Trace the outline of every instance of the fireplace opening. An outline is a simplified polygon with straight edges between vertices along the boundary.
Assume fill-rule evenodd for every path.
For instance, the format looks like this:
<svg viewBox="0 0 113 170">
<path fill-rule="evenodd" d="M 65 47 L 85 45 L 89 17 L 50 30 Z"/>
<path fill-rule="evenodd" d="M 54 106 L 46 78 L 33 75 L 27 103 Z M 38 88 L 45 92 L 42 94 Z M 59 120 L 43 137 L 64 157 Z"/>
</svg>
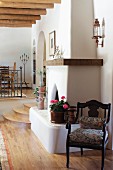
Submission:
<svg viewBox="0 0 113 170">
<path fill-rule="evenodd" d="M 60 101 L 59 100 L 58 90 L 56 91 L 55 100 L 56 100 Z"/>
<path fill-rule="evenodd" d="M 58 91 L 56 84 L 54 84 L 53 89 L 51 95 L 51 100 L 59 100 L 59 96 Z"/>
</svg>

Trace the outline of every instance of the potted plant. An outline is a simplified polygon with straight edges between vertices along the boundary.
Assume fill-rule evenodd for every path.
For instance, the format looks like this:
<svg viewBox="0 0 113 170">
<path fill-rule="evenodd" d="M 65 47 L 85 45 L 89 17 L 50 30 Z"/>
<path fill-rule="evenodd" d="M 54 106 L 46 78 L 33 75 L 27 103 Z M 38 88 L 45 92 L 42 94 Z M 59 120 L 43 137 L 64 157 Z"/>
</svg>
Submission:
<svg viewBox="0 0 113 170">
<path fill-rule="evenodd" d="M 56 100 L 51 100 L 50 103 L 52 104 L 49 105 L 50 109 L 51 117 L 51 122 L 54 123 L 64 123 L 65 122 L 64 117 L 64 113 L 68 110 L 69 106 L 68 102 L 66 101 L 64 100 L 66 100 L 65 96 L 62 96 L 60 101 Z"/>
<path fill-rule="evenodd" d="M 36 96 L 36 100 L 38 103 L 38 109 L 40 110 L 44 109 L 44 101 L 46 94 L 46 86 L 44 84 L 43 79 L 43 75 L 46 73 L 44 72 L 40 70 L 41 71 L 36 72 L 39 74 L 39 86 L 35 88 L 34 93 Z"/>
</svg>

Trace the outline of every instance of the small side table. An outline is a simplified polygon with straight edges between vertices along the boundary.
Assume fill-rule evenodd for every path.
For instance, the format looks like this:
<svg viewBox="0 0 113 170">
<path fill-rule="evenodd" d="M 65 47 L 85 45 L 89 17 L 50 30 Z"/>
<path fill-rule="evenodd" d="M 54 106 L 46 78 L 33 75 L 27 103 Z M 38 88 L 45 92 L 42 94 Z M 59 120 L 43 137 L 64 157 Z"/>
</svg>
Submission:
<svg viewBox="0 0 113 170">
<path fill-rule="evenodd" d="M 70 108 L 68 110 L 68 115 L 67 113 L 68 119 L 68 120 L 71 124 L 75 124 L 76 122 L 75 121 L 76 115 L 77 109 L 76 111 L 76 106 L 70 106 Z"/>
</svg>

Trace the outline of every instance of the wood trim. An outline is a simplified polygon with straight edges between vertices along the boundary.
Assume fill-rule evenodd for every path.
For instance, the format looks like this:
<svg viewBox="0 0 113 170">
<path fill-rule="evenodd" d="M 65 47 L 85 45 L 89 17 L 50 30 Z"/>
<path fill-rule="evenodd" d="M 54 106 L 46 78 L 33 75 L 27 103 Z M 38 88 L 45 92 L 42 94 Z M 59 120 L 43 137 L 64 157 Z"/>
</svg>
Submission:
<svg viewBox="0 0 113 170">
<path fill-rule="evenodd" d="M 25 21 L 33 21 L 33 25 L 34 24 L 34 20 L 39 20 L 42 18 L 39 16 L 44 15 L 48 14 L 47 13 L 46 9 L 49 8 L 54 8 L 54 3 L 61 3 L 61 0 L 29 0 L 16 0 L 16 3 L 15 0 L 1 0 L 0 3 L 0 21 L 1 19 L 0 24 L 2 26 L 7 27 L 7 25 L 12 25 L 13 21 L 12 20 Z M 4 20 L 11 20 L 11 22 L 11 23 L 8 21 L 3 21 Z M 16 25 L 13 25 L 13 27 L 16 27 Z M 27 24 L 29 25 L 28 22 Z M 23 23 L 22 26 L 23 28 Z M 2 20 L 3 22 L 2 24 Z M 19 25 L 21 25 L 20 23 Z M 30 25 L 31 27 L 31 24 Z"/>
<path fill-rule="evenodd" d="M 39 10 L 35 9 L 22 9 L 18 8 L 20 9 L 12 8 L 0 8 L 0 14 L 15 14 L 28 15 L 46 15 L 46 9 L 37 9 Z"/>
<path fill-rule="evenodd" d="M 21 0 L 16 0 L 16 2 L 29 3 L 31 3 L 31 2 L 32 1 L 32 3 L 56 3 L 61 3 L 61 0 Z M 15 2 L 15 0 L 1 0 L 1 2 Z"/>
<path fill-rule="evenodd" d="M 14 24 L 12 25 L 17 24 L 35 24 L 36 22 L 37 21 L 27 20 L 28 21 L 24 20 L 19 20 L 21 21 L 17 20 L 0 20 L 0 24 L 5 24 L 3 25 L 8 24 Z"/>
<path fill-rule="evenodd" d="M 71 62 L 70 59 L 66 59 L 65 61 L 64 59 L 64 64 L 66 65 L 70 64 L 68 65 L 98 65 L 102 66 L 103 64 L 103 60 L 101 59 L 71 59 Z"/>
<path fill-rule="evenodd" d="M 37 15 L 38 16 L 34 15 L 17 15 L 19 14 L 15 15 L 11 14 L 13 15 L 0 15 L 0 20 L 6 19 L 15 20 L 40 20 L 41 18 L 41 17 Z"/>
<path fill-rule="evenodd" d="M 32 26 L 32 24 L 25 23 L 23 24 L 6 24 L 8 23 L 2 24 L 0 22 L 0 27 L 8 27 L 17 28 L 17 27 L 21 28 L 25 27 L 23 28 L 31 28 Z"/>
<path fill-rule="evenodd" d="M 86 66 L 84 65 L 89 66 L 103 66 L 103 59 L 54 59 L 56 60 L 51 60 L 45 61 L 44 65 L 49 66 L 56 66 L 54 65 L 58 66 L 61 65 L 61 66 L 65 65 L 74 66 Z"/>
<path fill-rule="evenodd" d="M 17 8 L 35 8 L 36 10 L 36 8 L 40 9 L 53 8 L 54 8 L 54 4 L 49 4 L 45 3 L 45 4 L 38 3 L 34 3 L 30 2 L 32 3 L 28 3 L 20 2 L 22 3 L 18 2 L 0 2 L 0 7 L 4 7 Z"/>
</svg>

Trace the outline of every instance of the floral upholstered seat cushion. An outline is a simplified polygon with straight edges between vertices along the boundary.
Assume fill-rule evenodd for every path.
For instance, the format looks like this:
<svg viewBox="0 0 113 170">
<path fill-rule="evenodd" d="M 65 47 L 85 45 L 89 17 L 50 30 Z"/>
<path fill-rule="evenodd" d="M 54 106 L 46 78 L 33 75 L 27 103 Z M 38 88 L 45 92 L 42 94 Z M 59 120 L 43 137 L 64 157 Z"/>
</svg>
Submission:
<svg viewBox="0 0 113 170">
<path fill-rule="evenodd" d="M 102 129 L 103 128 L 104 120 L 104 119 L 96 117 L 91 117 L 83 116 L 79 118 L 79 123 L 81 128 L 90 129 Z"/>
<path fill-rule="evenodd" d="M 77 129 L 70 133 L 72 134 L 68 135 L 70 136 L 70 141 L 76 143 L 82 144 L 86 144 L 101 145 L 102 143 L 103 136 L 103 132 L 102 130 L 88 129 L 79 128 Z M 108 137 L 108 133 L 106 133 L 106 138 Z"/>
</svg>

